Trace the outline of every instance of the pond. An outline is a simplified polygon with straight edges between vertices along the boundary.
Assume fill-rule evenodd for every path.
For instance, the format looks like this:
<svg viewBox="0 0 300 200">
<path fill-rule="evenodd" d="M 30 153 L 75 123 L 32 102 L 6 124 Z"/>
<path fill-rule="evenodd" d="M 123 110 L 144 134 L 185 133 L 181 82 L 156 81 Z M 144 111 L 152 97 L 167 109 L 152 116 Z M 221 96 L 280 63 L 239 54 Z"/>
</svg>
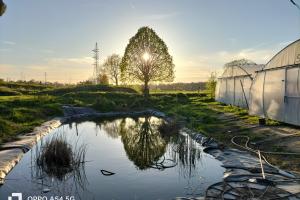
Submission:
<svg viewBox="0 0 300 200">
<path fill-rule="evenodd" d="M 179 135 L 163 136 L 158 130 L 158 126 L 162 123 L 161 119 L 154 117 L 140 117 L 138 118 L 106 119 L 95 119 L 87 121 L 65 124 L 53 131 L 45 137 L 31 150 L 27 152 L 19 163 L 8 175 L 5 183 L 0 189 L 0 199 L 5 199 L 14 192 L 21 192 L 24 199 L 29 199 L 33 196 L 48 197 L 63 197 L 62 200 L 73 195 L 72 199 L 172 199 L 179 197 L 204 196 L 206 188 L 210 185 L 222 180 L 224 170 L 219 162 L 210 155 L 203 152 L 203 148 L 187 134 L 181 131 Z M 38 166 L 37 158 L 43 148 L 43 145 L 58 135 L 65 139 L 75 150 L 79 147 L 85 147 L 84 162 L 75 170 L 71 170 L 60 173 L 50 172 Z"/>
</svg>

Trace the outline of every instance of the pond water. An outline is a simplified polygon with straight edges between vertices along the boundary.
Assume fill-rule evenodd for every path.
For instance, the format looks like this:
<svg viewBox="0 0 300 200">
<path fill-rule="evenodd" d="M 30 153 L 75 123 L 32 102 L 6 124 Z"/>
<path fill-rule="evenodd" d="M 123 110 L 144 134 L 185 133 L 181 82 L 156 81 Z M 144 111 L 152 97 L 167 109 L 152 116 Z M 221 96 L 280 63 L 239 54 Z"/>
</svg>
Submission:
<svg viewBox="0 0 300 200">
<path fill-rule="evenodd" d="M 138 118 L 106 119 L 97 119 L 81 122 L 74 122 L 61 126 L 42 139 L 33 149 L 26 153 L 20 162 L 9 174 L 5 183 L 0 189 L 0 199 L 5 199 L 14 192 L 21 192 L 24 199 L 34 199 L 30 196 L 38 196 L 50 199 L 54 197 L 62 197 L 68 200 L 67 196 L 74 196 L 74 199 L 170 199 L 181 197 L 204 196 L 206 187 L 221 180 L 224 172 L 220 162 L 202 151 L 202 147 L 184 132 L 170 137 L 164 137 L 158 132 L 158 127 L 162 120 L 155 117 L 140 117 Z M 86 145 L 85 163 L 81 164 L 78 170 L 69 171 L 62 174 L 49 173 L 36 166 L 36 158 L 42 144 L 60 134 L 75 148 L 79 146 Z M 106 170 L 115 174 L 108 176 L 100 170 Z"/>
</svg>

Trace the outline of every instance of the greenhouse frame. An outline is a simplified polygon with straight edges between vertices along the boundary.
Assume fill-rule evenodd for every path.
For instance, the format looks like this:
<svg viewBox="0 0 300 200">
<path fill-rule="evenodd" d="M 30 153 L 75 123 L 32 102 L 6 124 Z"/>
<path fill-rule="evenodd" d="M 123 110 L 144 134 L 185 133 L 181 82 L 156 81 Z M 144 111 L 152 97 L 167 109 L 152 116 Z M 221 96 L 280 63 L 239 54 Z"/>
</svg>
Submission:
<svg viewBox="0 0 300 200">
<path fill-rule="evenodd" d="M 249 104 L 250 88 L 256 71 L 263 69 L 263 65 L 258 65 L 254 63 L 245 63 L 241 65 L 236 65 L 226 66 L 222 75 L 217 80 L 216 91 L 215 96 L 215 100 L 219 102 L 244 108 L 249 108 Z"/>
<path fill-rule="evenodd" d="M 256 115 L 265 118 L 272 119 L 296 125 L 300 125 L 300 38 L 286 47 L 274 56 L 266 65 L 263 69 L 258 71 L 251 87 L 249 109 L 249 115 Z"/>
</svg>

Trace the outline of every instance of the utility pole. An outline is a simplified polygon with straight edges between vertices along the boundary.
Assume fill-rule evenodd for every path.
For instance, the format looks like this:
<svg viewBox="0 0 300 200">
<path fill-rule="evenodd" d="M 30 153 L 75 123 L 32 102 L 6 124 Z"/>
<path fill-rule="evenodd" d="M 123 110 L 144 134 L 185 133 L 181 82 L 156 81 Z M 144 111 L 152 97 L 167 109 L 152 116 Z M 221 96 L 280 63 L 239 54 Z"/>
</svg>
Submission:
<svg viewBox="0 0 300 200">
<path fill-rule="evenodd" d="M 47 72 L 45 72 L 44 75 L 45 80 L 45 84 L 46 86 L 47 78 Z"/>
<path fill-rule="evenodd" d="M 99 76 L 100 72 L 99 59 L 99 50 L 97 42 L 96 41 L 95 49 L 91 50 L 94 52 L 94 57 L 93 55 L 94 60 L 93 67 L 94 65 L 94 69 L 93 76 L 95 84 L 99 83 L 98 82 L 98 80 L 97 80 Z"/>
</svg>

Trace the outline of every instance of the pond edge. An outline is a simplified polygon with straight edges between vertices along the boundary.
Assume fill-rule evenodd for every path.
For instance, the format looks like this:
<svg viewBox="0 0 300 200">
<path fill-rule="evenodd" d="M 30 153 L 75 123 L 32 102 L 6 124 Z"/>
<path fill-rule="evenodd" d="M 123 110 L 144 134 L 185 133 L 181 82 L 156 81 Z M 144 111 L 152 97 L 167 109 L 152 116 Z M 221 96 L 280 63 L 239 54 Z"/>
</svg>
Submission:
<svg viewBox="0 0 300 200">
<path fill-rule="evenodd" d="M 1 146 L 0 155 L 0 186 L 4 184 L 5 178 L 8 174 L 19 162 L 22 158 L 24 154 L 30 150 L 39 140 L 48 134 L 54 129 L 69 121 L 93 117 L 131 117 L 147 115 L 151 115 L 159 118 L 163 118 L 167 121 L 172 120 L 163 113 L 155 110 L 149 109 L 142 111 L 116 112 L 105 112 L 107 113 L 96 112 L 93 110 L 88 108 L 68 106 L 63 106 L 64 113 L 64 117 L 57 117 L 45 122 L 41 126 L 35 127 L 32 132 L 24 134 L 18 136 L 16 141 L 8 142 Z"/>
</svg>

